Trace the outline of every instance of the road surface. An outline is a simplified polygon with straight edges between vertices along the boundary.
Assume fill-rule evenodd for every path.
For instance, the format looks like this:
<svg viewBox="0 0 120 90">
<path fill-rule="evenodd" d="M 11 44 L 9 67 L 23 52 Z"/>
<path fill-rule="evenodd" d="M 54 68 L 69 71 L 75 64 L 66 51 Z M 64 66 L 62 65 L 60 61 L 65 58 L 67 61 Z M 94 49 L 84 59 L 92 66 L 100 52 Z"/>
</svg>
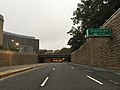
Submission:
<svg viewBox="0 0 120 90">
<path fill-rule="evenodd" d="M 78 66 L 71 63 L 72 64 L 66 63 L 51 63 L 42 67 L 39 67 L 33 70 L 26 71 L 22 73 L 14 75 L 8 78 L 4 79 L 0 79 L 0 90 L 120 90 L 120 86 L 117 82 L 115 83 L 110 81 L 98 76 L 99 75 L 94 74 L 94 72 L 90 70 L 81 68 Z"/>
</svg>

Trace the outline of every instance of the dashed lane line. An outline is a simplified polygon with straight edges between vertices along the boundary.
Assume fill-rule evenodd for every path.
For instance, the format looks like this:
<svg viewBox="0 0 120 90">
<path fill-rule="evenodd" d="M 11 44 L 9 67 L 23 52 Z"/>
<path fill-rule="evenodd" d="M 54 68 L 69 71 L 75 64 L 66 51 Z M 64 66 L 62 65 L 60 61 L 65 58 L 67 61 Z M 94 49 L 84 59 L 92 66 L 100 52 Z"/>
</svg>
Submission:
<svg viewBox="0 0 120 90">
<path fill-rule="evenodd" d="M 71 69 L 74 69 L 74 67 L 71 67 Z"/>
<path fill-rule="evenodd" d="M 95 79 L 92 77 L 88 75 L 87 76 L 88 78 L 92 80 L 101 85 L 103 85 L 103 83 L 99 81 L 96 79 Z"/>
<path fill-rule="evenodd" d="M 46 77 L 46 78 L 41 85 L 41 87 L 45 86 L 46 82 L 48 81 L 49 77 Z"/>
<path fill-rule="evenodd" d="M 53 68 L 53 72 L 55 69 L 56 68 Z"/>
</svg>

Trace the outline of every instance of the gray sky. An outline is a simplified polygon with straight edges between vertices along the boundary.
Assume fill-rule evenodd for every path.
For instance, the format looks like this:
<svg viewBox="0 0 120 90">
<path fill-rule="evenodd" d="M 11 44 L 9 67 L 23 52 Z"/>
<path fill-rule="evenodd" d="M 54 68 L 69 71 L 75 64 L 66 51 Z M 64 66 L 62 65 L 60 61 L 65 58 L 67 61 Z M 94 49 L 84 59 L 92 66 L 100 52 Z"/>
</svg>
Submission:
<svg viewBox="0 0 120 90">
<path fill-rule="evenodd" d="M 40 39 L 40 49 L 46 48 L 47 49 L 60 49 L 63 47 L 70 47 L 66 45 L 70 37 L 67 33 L 70 29 L 72 25 L 72 20 L 69 19 L 72 17 L 73 12 L 76 8 L 77 7 L 77 3 L 81 1 L 79 0 L 0 0 L 0 13 L 4 16 L 5 20 L 4 29 L 5 31 L 14 32 L 20 34 L 32 36 L 34 36 L 39 39 Z"/>
</svg>

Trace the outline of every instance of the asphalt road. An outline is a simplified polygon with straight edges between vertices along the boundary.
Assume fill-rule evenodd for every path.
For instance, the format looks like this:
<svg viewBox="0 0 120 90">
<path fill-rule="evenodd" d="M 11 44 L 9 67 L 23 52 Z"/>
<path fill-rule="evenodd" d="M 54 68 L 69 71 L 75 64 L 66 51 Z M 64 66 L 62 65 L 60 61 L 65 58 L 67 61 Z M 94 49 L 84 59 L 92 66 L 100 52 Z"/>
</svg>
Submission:
<svg viewBox="0 0 120 90">
<path fill-rule="evenodd" d="M 22 73 L 18 75 L 10 76 L 12 77 L 2 80 L 0 80 L 0 90 L 120 90 L 120 85 L 118 85 L 109 81 L 94 74 L 94 72 L 88 70 L 84 68 L 85 69 L 80 68 L 76 65 L 71 64 L 67 63 L 51 63 L 46 66 L 42 67 L 26 72 Z"/>
</svg>

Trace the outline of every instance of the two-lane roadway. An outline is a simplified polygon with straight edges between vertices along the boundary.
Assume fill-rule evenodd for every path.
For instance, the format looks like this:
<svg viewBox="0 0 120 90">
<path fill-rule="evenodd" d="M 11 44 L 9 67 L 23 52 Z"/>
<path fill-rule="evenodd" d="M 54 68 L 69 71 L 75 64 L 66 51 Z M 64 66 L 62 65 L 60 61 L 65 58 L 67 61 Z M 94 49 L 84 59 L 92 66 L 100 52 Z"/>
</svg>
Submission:
<svg viewBox="0 0 120 90">
<path fill-rule="evenodd" d="M 94 75 L 90 72 L 86 72 L 86 71 L 81 69 L 74 65 L 66 63 L 49 63 L 49 64 L 42 67 L 36 68 L 36 69 L 25 72 L 15 75 L 11 76 L 11 77 L 6 79 L 0 80 L 0 90 L 120 90 L 120 86 L 108 81 L 104 79 Z"/>
</svg>

